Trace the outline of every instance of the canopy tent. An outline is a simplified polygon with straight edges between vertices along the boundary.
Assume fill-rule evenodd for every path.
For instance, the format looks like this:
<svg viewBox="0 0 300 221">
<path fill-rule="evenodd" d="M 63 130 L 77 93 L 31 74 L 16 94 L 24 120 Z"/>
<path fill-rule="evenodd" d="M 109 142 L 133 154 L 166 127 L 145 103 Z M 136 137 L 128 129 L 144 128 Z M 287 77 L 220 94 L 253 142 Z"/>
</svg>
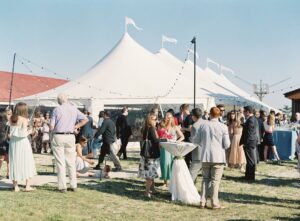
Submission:
<svg viewBox="0 0 300 221">
<path fill-rule="evenodd" d="M 203 69 L 196 65 L 196 75 L 197 87 L 200 91 L 208 96 L 214 97 L 216 103 L 222 103 L 226 105 L 234 105 L 243 106 L 249 104 L 253 105 L 257 108 L 262 108 L 267 110 L 271 110 L 271 107 L 255 98 L 235 85 L 230 81 L 222 74 L 218 74 L 209 68 Z M 190 81 L 193 81 L 194 65 L 190 60 L 185 61 L 184 63 L 171 54 L 166 49 L 162 48 L 156 55 L 158 58 L 168 65 L 174 67 L 178 70 L 182 70 L 182 66 L 183 68 L 182 75 Z"/>
<path fill-rule="evenodd" d="M 69 82 L 61 86 L 42 93 L 19 99 L 31 105 L 57 106 L 56 98 L 58 94 L 63 92 L 69 96 L 69 100 L 77 106 L 83 106 L 91 111 L 94 115 L 106 105 L 121 104 L 119 105 L 134 104 L 151 104 L 155 103 L 166 104 L 173 104 L 192 103 L 193 99 L 193 91 L 186 88 L 192 88 L 193 82 L 181 77 L 175 78 L 177 71 L 160 60 L 153 54 L 144 48 L 130 37 L 127 32 L 111 51 L 88 71 L 77 79 Z M 201 104 L 205 107 L 214 105 L 214 99 L 199 89 L 197 91 L 197 104 Z"/>
<path fill-rule="evenodd" d="M 262 109 L 269 111 L 272 109 L 276 111 L 276 112 L 280 112 L 280 111 L 272 107 L 271 107 L 265 103 L 260 101 L 255 97 L 246 92 L 233 83 L 223 74 L 222 73 L 218 74 L 211 69 L 207 67 L 205 71 L 208 75 L 213 76 L 215 84 L 229 91 L 239 97 L 240 97 L 239 102 L 244 105 L 251 105 L 255 107 L 255 108 Z"/>
</svg>

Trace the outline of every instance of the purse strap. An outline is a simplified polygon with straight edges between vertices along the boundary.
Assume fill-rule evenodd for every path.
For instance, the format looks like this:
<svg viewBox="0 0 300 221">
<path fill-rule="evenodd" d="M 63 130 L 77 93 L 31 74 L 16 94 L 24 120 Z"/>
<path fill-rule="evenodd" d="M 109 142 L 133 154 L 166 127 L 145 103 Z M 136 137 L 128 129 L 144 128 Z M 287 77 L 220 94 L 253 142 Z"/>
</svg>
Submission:
<svg viewBox="0 0 300 221">
<path fill-rule="evenodd" d="M 8 123 L 6 123 L 5 128 L 6 126 L 5 132 L 5 136 L 9 136 L 8 135 L 10 128 L 10 124 Z"/>
<path fill-rule="evenodd" d="M 149 128 L 147 127 L 146 135 L 145 140 L 146 142 L 148 139 L 148 134 Z"/>
</svg>

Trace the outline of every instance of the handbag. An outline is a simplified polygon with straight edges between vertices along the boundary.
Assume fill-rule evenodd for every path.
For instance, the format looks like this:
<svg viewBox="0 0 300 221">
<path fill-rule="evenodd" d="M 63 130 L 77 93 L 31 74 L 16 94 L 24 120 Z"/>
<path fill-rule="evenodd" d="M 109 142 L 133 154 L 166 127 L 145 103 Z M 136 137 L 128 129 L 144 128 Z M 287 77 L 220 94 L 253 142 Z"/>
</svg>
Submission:
<svg viewBox="0 0 300 221">
<path fill-rule="evenodd" d="M 141 156 L 145 158 L 152 158 L 151 150 L 152 148 L 152 143 L 151 141 L 147 139 L 148 140 L 144 140 L 140 141 L 141 148 L 140 155 Z"/>
<path fill-rule="evenodd" d="M 5 138 L 0 144 L 0 156 L 2 156 L 8 153 L 9 146 L 9 142 L 8 135 L 10 128 L 8 125 L 6 125 L 5 130 Z"/>
<path fill-rule="evenodd" d="M 152 156 L 151 151 L 152 147 L 152 143 L 149 139 L 148 141 L 148 131 L 147 129 L 146 138 L 147 139 L 140 141 L 140 148 L 141 148 L 140 152 L 140 156 L 144 157 L 145 158 L 151 158 Z"/>
</svg>

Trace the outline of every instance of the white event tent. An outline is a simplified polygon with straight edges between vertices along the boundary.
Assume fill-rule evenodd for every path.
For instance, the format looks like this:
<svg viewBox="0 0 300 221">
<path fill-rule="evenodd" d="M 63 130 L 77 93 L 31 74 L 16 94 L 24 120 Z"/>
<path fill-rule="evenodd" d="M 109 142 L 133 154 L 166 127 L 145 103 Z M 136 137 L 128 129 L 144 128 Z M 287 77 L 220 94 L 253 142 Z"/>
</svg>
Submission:
<svg viewBox="0 0 300 221">
<path fill-rule="evenodd" d="M 209 96 L 213 97 L 216 103 L 222 103 L 226 105 L 233 105 L 242 106 L 251 104 L 257 108 L 261 108 L 270 111 L 271 107 L 252 96 L 234 84 L 229 80 L 222 73 L 218 74 L 211 69 L 207 67 L 203 70 L 200 66 L 196 66 L 196 74 L 197 88 L 203 93 Z M 183 62 L 178 59 L 170 53 L 163 47 L 156 55 L 157 57 L 168 65 L 174 68 L 175 66 L 177 70 L 181 70 L 182 67 L 184 67 L 183 72 L 183 76 L 187 78 L 189 81 L 193 81 L 194 65 L 189 59 L 187 61 Z"/>
<path fill-rule="evenodd" d="M 88 71 L 78 78 L 58 87 L 39 94 L 17 99 L 17 102 L 21 100 L 32 106 L 37 106 L 41 105 L 51 107 L 58 105 L 56 98 L 59 93 L 64 93 L 68 95 L 70 102 L 79 107 L 84 107 L 92 112 L 94 118 L 100 110 L 103 110 L 105 105 L 123 105 L 146 104 L 172 104 L 193 103 L 193 76 L 194 64 L 189 60 L 182 62 L 163 48 L 158 53 L 154 54 L 150 52 L 138 43 L 126 32 L 113 49 Z M 222 74 L 218 74 L 209 68 L 203 69 L 197 66 L 197 78 L 196 103 L 207 110 L 216 103 L 222 103 L 226 105 L 235 105 L 242 106 L 246 104 L 251 104 L 257 107 L 269 110 L 270 107 L 256 99 L 235 85 Z"/>
<path fill-rule="evenodd" d="M 57 106 L 57 102 L 56 98 L 59 93 L 64 93 L 68 95 L 70 102 L 77 106 L 85 107 L 92 112 L 94 116 L 107 105 L 148 104 L 172 104 L 193 103 L 193 82 L 182 76 L 177 76 L 178 70 L 166 64 L 131 38 L 127 32 L 121 39 L 111 51 L 88 71 L 77 79 L 71 81 L 63 85 L 45 92 L 19 99 L 32 106 L 36 106 L 40 105 L 47 106 Z M 202 90 L 198 88 L 197 93 L 196 103 L 202 105 L 206 110 L 214 105 L 214 98 L 206 93 Z"/>
</svg>

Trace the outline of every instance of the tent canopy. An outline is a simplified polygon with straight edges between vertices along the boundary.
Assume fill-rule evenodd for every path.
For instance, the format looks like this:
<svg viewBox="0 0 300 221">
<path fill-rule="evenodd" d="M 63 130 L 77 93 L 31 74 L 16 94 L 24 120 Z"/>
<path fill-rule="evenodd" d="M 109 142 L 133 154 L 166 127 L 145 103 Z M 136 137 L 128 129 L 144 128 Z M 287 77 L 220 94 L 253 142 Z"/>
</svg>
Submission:
<svg viewBox="0 0 300 221">
<path fill-rule="evenodd" d="M 194 65 L 189 59 L 184 63 L 176 58 L 166 50 L 162 48 L 156 55 L 150 52 L 139 44 L 127 34 L 126 32 L 113 49 L 82 76 L 65 84 L 42 93 L 20 99 L 33 106 L 39 105 L 50 106 L 57 106 L 56 98 L 59 93 L 64 93 L 68 95 L 70 102 L 77 106 L 86 107 L 95 114 L 106 105 L 147 104 L 159 103 L 164 104 L 172 104 L 193 103 L 193 75 Z M 197 76 L 196 103 L 202 104 L 205 109 L 209 109 L 211 106 L 215 105 L 215 101 L 233 105 L 255 104 L 266 109 L 270 109 L 268 106 L 254 98 L 232 83 L 223 74 L 218 74 L 209 68 L 203 69 L 197 66 Z"/>
<path fill-rule="evenodd" d="M 100 109 L 106 104 L 138 104 L 161 103 L 171 104 L 192 103 L 193 99 L 193 82 L 183 77 L 175 77 L 178 71 L 166 64 L 131 38 L 127 32 L 111 51 L 88 71 L 80 77 L 61 86 L 42 93 L 20 99 L 31 105 L 38 105 L 53 106 L 57 105 L 56 97 L 60 93 L 64 93 L 68 95 L 71 102 L 78 106 L 93 107 L 97 103 Z M 197 89 L 197 103 L 214 105 L 213 98 L 206 93 L 202 89 Z"/>
</svg>

